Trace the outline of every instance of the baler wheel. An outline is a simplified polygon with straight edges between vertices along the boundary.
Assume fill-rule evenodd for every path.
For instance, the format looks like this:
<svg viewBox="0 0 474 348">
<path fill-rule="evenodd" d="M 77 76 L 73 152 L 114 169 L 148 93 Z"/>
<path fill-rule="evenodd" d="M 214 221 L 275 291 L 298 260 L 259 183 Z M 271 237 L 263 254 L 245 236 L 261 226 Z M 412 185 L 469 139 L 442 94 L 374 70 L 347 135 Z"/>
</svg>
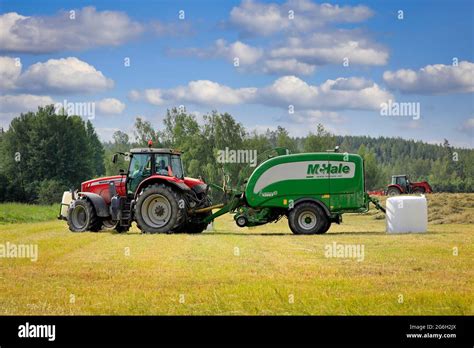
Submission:
<svg viewBox="0 0 474 348">
<path fill-rule="evenodd" d="M 318 204 L 311 202 L 304 202 L 297 205 L 290 212 L 288 219 L 290 228 L 294 234 L 301 234 L 305 235 L 316 234 L 322 234 L 329 230 L 330 222 L 326 214 Z"/>
</svg>

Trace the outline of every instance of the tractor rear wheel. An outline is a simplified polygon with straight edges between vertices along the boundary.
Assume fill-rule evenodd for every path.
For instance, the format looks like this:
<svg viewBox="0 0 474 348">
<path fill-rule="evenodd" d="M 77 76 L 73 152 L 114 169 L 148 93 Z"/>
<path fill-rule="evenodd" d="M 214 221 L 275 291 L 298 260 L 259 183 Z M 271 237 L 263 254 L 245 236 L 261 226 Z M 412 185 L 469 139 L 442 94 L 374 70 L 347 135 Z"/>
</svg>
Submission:
<svg viewBox="0 0 474 348">
<path fill-rule="evenodd" d="M 311 235 L 312 234 L 323 234 L 329 229 L 330 223 L 328 217 L 320 206 L 312 202 L 302 202 L 290 211 L 288 218 L 290 230 L 295 234 Z"/>
<path fill-rule="evenodd" d="M 394 187 L 390 187 L 387 191 L 387 196 L 393 196 L 400 195 L 401 193 L 401 192 L 398 188 Z"/>
<path fill-rule="evenodd" d="M 135 207 L 135 215 L 138 227 L 144 232 L 153 233 L 170 233 L 177 229 L 182 222 L 185 211 L 185 204 L 180 202 L 182 197 L 174 190 L 170 187 L 163 184 L 154 184 L 143 189 L 139 195 Z"/>
<path fill-rule="evenodd" d="M 91 202 L 86 199 L 79 199 L 74 201 L 69 208 L 67 221 L 69 228 L 72 232 L 78 232 L 91 231 L 96 232 L 100 230 L 102 224 L 101 220 L 97 216 L 95 210 Z"/>
</svg>

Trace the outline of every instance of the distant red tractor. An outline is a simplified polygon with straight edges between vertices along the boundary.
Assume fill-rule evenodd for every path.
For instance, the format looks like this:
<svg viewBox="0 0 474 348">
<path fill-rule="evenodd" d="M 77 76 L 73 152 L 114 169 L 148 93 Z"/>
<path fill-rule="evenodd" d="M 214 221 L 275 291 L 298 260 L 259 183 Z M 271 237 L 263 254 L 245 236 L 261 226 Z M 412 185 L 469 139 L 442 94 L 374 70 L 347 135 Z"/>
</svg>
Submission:
<svg viewBox="0 0 474 348">
<path fill-rule="evenodd" d="M 424 181 L 420 182 L 410 182 L 407 175 L 393 175 L 391 183 L 387 188 L 386 194 L 389 196 L 393 196 L 403 194 L 408 194 L 412 193 L 416 194 L 431 193 L 433 192 L 431 187 L 428 182 Z"/>
</svg>

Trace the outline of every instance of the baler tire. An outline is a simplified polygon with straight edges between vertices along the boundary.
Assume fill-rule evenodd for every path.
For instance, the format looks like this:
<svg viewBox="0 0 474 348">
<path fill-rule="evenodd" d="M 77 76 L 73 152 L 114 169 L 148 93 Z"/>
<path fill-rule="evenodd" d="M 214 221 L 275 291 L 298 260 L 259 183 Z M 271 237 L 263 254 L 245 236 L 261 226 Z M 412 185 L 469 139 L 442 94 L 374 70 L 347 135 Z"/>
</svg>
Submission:
<svg viewBox="0 0 474 348">
<path fill-rule="evenodd" d="M 182 210 L 179 206 L 179 202 L 181 198 L 178 192 L 177 192 L 167 185 L 161 184 L 154 184 L 144 188 L 138 196 L 135 208 L 135 215 L 138 228 L 145 233 L 172 233 L 177 230 L 182 223 L 185 211 L 185 205 Z M 149 216 L 145 219 L 142 213 L 142 208 L 144 203 L 150 204 L 151 203 L 146 201 L 153 196 L 161 196 L 165 205 L 169 204 L 168 208 L 170 209 L 168 220 L 161 226 L 152 226 L 148 223 L 154 220 Z"/>
<path fill-rule="evenodd" d="M 83 232 L 87 231 L 98 232 L 101 228 L 102 222 L 97 216 L 94 207 L 90 201 L 82 198 L 75 201 L 73 207 L 69 207 L 68 212 L 68 216 L 67 221 L 70 231 L 75 232 Z M 84 220 L 81 225 L 77 219 L 80 217 L 76 217 L 76 222 L 73 214 L 78 214 L 78 210 L 83 210 L 84 216 L 83 215 Z"/>
<path fill-rule="evenodd" d="M 425 189 L 421 187 L 418 187 L 414 189 L 413 192 L 415 194 L 423 194 L 425 193 Z"/>
<path fill-rule="evenodd" d="M 323 234 L 327 232 L 330 228 L 332 224 L 331 221 L 328 220 L 328 222 L 325 227 L 324 227 L 320 233 L 321 234 Z"/>
<path fill-rule="evenodd" d="M 294 234 L 301 235 L 323 234 L 329 229 L 330 223 L 329 218 L 320 206 L 315 203 L 309 202 L 304 202 L 297 205 L 290 212 L 288 218 L 289 226 L 291 230 Z M 306 222 L 308 226 L 303 226 Z M 302 222 L 303 217 L 306 221 Z M 303 214 L 307 215 L 306 219 Z M 314 222 L 314 226 L 310 225 Z"/>
</svg>

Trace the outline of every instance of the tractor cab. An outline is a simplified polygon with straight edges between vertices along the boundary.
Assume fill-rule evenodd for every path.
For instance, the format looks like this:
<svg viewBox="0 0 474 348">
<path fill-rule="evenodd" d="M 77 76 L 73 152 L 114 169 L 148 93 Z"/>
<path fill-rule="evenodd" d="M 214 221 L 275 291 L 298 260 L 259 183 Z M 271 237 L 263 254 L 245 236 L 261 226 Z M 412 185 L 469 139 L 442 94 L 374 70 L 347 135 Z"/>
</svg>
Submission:
<svg viewBox="0 0 474 348">
<path fill-rule="evenodd" d="M 391 184 L 394 185 L 398 185 L 401 189 L 402 187 L 402 192 L 407 192 L 409 187 L 409 181 L 406 175 L 393 175 L 392 177 Z"/>
<path fill-rule="evenodd" d="M 184 172 L 181 160 L 181 153 L 175 150 L 169 149 L 140 148 L 130 150 L 130 163 L 127 175 L 126 185 L 127 187 L 127 193 L 131 194 L 135 193 L 138 186 L 143 180 L 151 176 L 158 176 L 173 177 L 179 179 L 184 179 Z"/>
</svg>

